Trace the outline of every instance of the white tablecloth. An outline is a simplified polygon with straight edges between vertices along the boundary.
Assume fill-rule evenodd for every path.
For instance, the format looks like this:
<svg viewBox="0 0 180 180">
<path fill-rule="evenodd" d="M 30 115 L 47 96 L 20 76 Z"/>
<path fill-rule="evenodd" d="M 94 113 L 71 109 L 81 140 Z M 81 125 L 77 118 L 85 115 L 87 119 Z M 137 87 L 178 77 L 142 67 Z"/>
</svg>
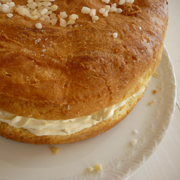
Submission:
<svg viewBox="0 0 180 180">
<path fill-rule="evenodd" d="M 169 0 L 169 24 L 167 33 L 165 41 L 165 45 L 167 48 L 173 64 L 175 72 L 176 77 L 177 89 L 177 101 L 173 118 L 172 122 L 169 128 L 165 137 L 157 150 L 140 170 L 132 176 L 129 180 L 180 180 L 180 94 L 180 38 L 180 0 Z"/>
</svg>

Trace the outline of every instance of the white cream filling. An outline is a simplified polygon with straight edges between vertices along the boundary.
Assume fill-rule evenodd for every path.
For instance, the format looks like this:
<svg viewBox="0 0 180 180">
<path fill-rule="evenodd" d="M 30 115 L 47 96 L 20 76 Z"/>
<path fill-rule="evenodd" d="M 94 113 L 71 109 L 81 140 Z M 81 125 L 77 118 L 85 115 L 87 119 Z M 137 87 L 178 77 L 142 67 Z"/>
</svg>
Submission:
<svg viewBox="0 0 180 180">
<path fill-rule="evenodd" d="M 116 109 L 125 105 L 127 101 L 134 97 L 135 97 L 143 93 L 145 89 L 145 87 L 143 87 L 136 93 L 132 96 L 123 101 L 104 109 L 94 113 L 91 115 L 72 119 L 64 120 L 40 120 L 32 118 L 28 118 L 20 116 L 13 115 L 5 112 L 4 111 L 0 111 L 0 121 L 4 122 L 16 128 L 22 128 L 26 129 L 36 136 L 51 135 L 69 135 L 82 130 L 86 128 L 90 128 L 90 127 L 99 123 L 104 120 L 106 120 L 112 117 Z"/>
</svg>

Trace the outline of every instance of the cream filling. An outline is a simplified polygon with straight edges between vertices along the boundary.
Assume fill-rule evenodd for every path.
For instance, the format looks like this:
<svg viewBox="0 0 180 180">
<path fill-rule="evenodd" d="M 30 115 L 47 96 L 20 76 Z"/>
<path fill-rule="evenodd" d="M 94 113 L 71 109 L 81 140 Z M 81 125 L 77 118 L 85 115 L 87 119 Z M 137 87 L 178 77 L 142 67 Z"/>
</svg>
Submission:
<svg viewBox="0 0 180 180">
<path fill-rule="evenodd" d="M 136 93 L 132 96 L 123 101 L 104 109 L 94 113 L 92 115 L 80 117 L 72 119 L 64 120 L 40 120 L 32 118 L 28 118 L 20 116 L 13 115 L 5 112 L 4 111 L 0 111 L 0 121 L 4 122 L 16 128 L 22 128 L 26 129 L 36 136 L 51 135 L 69 135 L 82 130 L 86 128 L 90 128 L 90 127 L 99 123 L 104 120 L 107 120 L 113 116 L 116 109 L 125 105 L 127 101 L 128 101 L 132 98 L 137 96 L 143 93 L 145 89 L 145 87 L 143 87 Z"/>
</svg>

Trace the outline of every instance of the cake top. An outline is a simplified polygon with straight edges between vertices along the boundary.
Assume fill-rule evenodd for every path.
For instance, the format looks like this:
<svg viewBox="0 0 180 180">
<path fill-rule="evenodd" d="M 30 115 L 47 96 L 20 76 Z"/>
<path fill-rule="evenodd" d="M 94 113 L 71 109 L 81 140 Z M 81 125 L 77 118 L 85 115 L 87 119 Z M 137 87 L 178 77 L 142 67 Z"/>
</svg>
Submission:
<svg viewBox="0 0 180 180">
<path fill-rule="evenodd" d="M 164 40 L 168 19 L 168 4 L 167 0 L 107 0 L 78 0 L 74 1 L 66 0 L 30 0 L 26 1 L 22 0 L 0 0 L 0 77 L 1 81 L 0 90 L 0 109 L 14 114 L 41 119 L 68 119 L 91 114 L 104 108 L 123 100 L 134 93 L 128 93 L 133 85 L 150 67 L 156 61 L 155 57 L 161 48 Z"/>
</svg>

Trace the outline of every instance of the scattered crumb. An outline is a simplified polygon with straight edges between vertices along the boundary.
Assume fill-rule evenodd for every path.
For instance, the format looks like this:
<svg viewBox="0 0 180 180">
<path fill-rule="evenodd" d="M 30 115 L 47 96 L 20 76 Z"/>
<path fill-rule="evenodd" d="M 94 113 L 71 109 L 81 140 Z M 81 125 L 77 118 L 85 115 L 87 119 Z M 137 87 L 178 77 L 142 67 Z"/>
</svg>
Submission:
<svg viewBox="0 0 180 180">
<path fill-rule="evenodd" d="M 99 173 L 102 169 L 103 171 L 103 168 L 101 164 L 97 164 L 97 163 L 93 166 L 95 167 L 89 167 L 86 169 L 90 172 L 96 171 L 96 173 Z"/>
<path fill-rule="evenodd" d="M 131 145 L 134 146 L 137 144 L 137 139 L 133 139 L 131 142 Z"/>
<path fill-rule="evenodd" d="M 154 132 L 154 129 L 151 129 L 151 132 Z"/>
<path fill-rule="evenodd" d="M 157 93 L 157 90 L 153 90 L 152 93 L 155 94 Z"/>
<path fill-rule="evenodd" d="M 155 72 L 153 75 L 155 78 L 158 78 L 158 73 Z"/>
<path fill-rule="evenodd" d="M 92 167 L 88 167 L 88 171 L 91 172 L 95 171 L 94 170 L 94 168 Z"/>
<path fill-rule="evenodd" d="M 138 134 L 138 130 L 134 129 L 133 132 L 134 134 Z"/>
<path fill-rule="evenodd" d="M 154 98 L 152 101 L 147 104 L 151 105 L 155 102 Z"/>
<path fill-rule="evenodd" d="M 59 149 L 55 147 L 52 147 L 51 149 L 54 155 L 57 155 L 59 151 Z"/>
<path fill-rule="evenodd" d="M 157 88 L 160 90 L 162 90 L 162 83 L 160 81 L 160 85 L 157 85 Z"/>
<path fill-rule="evenodd" d="M 95 171 L 98 173 L 102 170 L 103 170 L 103 168 L 101 164 L 97 164 L 97 162 L 94 166 Z"/>
</svg>

